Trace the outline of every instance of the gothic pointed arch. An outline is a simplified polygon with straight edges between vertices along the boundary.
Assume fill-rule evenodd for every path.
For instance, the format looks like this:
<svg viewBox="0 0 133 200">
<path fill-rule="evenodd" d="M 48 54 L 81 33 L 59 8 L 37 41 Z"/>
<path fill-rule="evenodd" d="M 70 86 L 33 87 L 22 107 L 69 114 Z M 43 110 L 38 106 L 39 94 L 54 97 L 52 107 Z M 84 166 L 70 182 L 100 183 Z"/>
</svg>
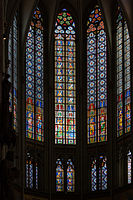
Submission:
<svg viewBox="0 0 133 200">
<path fill-rule="evenodd" d="M 38 168 L 38 161 L 36 160 L 35 159 L 31 153 L 29 152 L 27 152 L 26 157 L 26 162 L 25 177 L 25 182 L 26 182 L 25 184 L 27 189 L 34 189 L 38 190 L 38 185 L 39 179 L 38 181 L 39 176 L 38 173 L 39 175 Z"/>
<path fill-rule="evenodd" d="M 44 38 L 43 40 L 44 35 L 44 31 L 42 15 L 40 10 L 37 6 L 34 10 L 30 24 L 26 40 L 26 137 L 30 139 L 42 142 L 44 141 L 44 90 L 44 85 L 43 87 L 44 81 Z"/>
<path fill-rule="evenodd" d="M 31 155 L 29 154 L 31 153 L 27 153 L 26 158 L 26 176 L 25 174 L 26 178 L 26 187 L 32 189 L 33 187 L 33 159 Z"/>
<path fill-rule="evenodd" d="M 75 30 L 75 23 L 71 14 L 70 13 L 67 9 L 63 8 L 58 14 L 56 18 L 55 29 L 54 33 L 55 45 L 54 49 L 55 51 L 55 144 L 76 144 L 76 53 Z"/>
<path fill-rule="evenodd" d="M 87 25 L 87 142 L 88 144 L 92 143 L 101 142 L 107 141 L 107 38 L 105 30 L 103 18 L 102 13 L 100 8 L 97 4 L 88 16 Z"/>
<path fill-rule="evenodd" d="M 130 39 L 129 32 L 126 20 L 123 13 L 122 9 L 119 4 L 117 10 L 116 30 L 116 56 L 117 62 L 116 60 L 117 66 L 117 137 L 118 137 L 131 132 L 131 91 L 130 64 Z"/>
<path fill-rule="evenodd" d="M 64 190 L 64 168 L 62 162 L 62 160 L 61 159 L 57 159 L 56 164 L 56 191 L 59 192 L 63 192 Z"/>
<path fill-rule="evenodd" d="M 103 190 L 107 190 L 108 186 L 107 188 L 108 183 L 107 170 L 107 157 L 103 155 L 101 155 L 96 158 L 96 156 L 92 156 L 91 159 L 91 170 L 89 175 L 90 181 L 91 191 L 94 191 L 92 192 L 99 190 L 97 191 Z"/>
<path fill-rule="evenodd" d="M 75 192 L 75 170 L 74 165 L 71 159 L 68 159 L 67 164 L 67 192 Z"/>
</svg>

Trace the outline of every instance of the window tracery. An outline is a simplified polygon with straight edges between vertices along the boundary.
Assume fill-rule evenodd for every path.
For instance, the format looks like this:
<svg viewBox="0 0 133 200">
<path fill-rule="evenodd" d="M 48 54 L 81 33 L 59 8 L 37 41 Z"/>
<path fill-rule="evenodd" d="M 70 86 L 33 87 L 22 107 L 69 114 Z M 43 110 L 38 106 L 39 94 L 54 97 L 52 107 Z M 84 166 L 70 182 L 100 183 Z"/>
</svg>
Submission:
<svg viewBox="0 0 133 200">
<path fill-rule="evenodd" d="M 117 137 L 118 137 L 131 131 L 131 89 L 130 70 L 130 40 L 129 33 L 126 20 L 124 18 L 120 6 L 118 6 L 118 14 L 116 24 L 117 25 L 116 30 L 116 45 L 117 57 L 116 55 L 117 61 Z"/>
<path fill-rule="evenodd" d="M 44 31 L 43 25 L 43 21 L 41 13 L 38 7 L 34 10 L 34 11 L 27 36 L 26 45 L 26 136 L 27 138 L 36 140 L 42 142 L 44 141 L 44 93 L 43 88 L 44 80 L 44 76 L 43 63 L 44 65 L 43 54 L 44 49 L 43 42 L 43 29 Z"/>
<path fill-rule="evenodd" d="M 91 158 L 91 173 L 89 177 L 90 177 L 91 181 L 91 191 L 102 190 L 106 190 L 107 188 L 107 182 L 108 184 L 107 175 L 107 157 L 102 155 L 98 157 L 100 158 L 98 159 L 97 159 L 94 157 Z"/>
<path fill-rule="evenodd" d="M 107 141 L 107 49 L 106 34 L 104 28 L 104 24 L 102 14 L 100 8 L 96 4 L 96 6 L 89 16 L 89 18 L 87 22 L 87 136 L 88 144 L 92 143 L 99 142 Z"/>
<path fill-rule="evenodd" d="M 66 9 L 62 9 L 62 11 L 58 14 L 55 26 L 55 81 L 55 144 L 76 144 L 76 52 L 75 31 L 75 23 L 71 15 Z"/>
</svg>

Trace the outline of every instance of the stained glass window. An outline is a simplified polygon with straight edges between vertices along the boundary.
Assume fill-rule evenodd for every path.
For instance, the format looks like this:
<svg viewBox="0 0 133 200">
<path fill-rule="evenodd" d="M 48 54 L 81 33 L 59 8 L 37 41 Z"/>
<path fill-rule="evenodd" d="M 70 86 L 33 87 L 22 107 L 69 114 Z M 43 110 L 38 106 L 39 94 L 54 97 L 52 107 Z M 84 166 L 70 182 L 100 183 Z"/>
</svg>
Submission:
<svg viewBox="0 0 133 200">
<path fill-rule="evenodd" d="M 43 21 L 41 13 L 38 7 L 34 11 L 27 36 L 26 45 L 26 137 L 32 139 L 34 139 L 38 141 L 44 141 L 44 101 L 43 86 L 44 80 L 43 73 L 44 75 L 43 68 L 43 62 L 44 64 L 43 57 Z"/>
<path fill-rule="evenodd" d="M 97 170 L 96 163 L 96 159 L 92 159 L 91 164 L 91 189 L 92 191 L 96 191 L 97 189 Z"/>
<path fill-rule="evenodd" d="M 10 29 L 9 35 L 8 48 L 8 58 L 9 62 L 8 73 L 10 76 L 8 80 L 11 84 L 11 88 L 9 94 L 9 112 L 12 112 L 13 114 L 13 127 L 16 131 L 17 129 L 17 97 L 18 89 L 17 85 L 18 83 L 17 78 L 18 74 L 17 70 L 18 72 L 17 66 L 18 68 L 18 63 L 17 59 L 18 55 L 18 31 L 17 20 L 17 16 L 18 15 L 14 16 L 13 23 Z"/>
<path fill-rule="evenodd" d="M 38 189 L 38 162 L 36 162 L 33 158 L 30 153 L 27 153 L 26 158 L 26 170 L 25 168 L 26 176 L 26 180 L 25 178 L 26 182 L 26 188 L 32 189 L 35 188 L 33 189 Z"/>
<path fill-rule="evenodd" d="M 75 24 L 71 15 L 66 9 L 62 9 L 62 11 L 58 14 L 55 26 L 55 143 L 58 144 L 76 144 L 76 53 L 75 32 Z"/>
<path fill-rule="evenodd" d="M 107 188 L 107 157 L 102 155 L 98 158 L 100 159 L 97 159 L 94 157 L 91 158 L 91 170 L 89 175 L 91 186 L 91 191 L 102 190 L 106 190 Z"/>
<path fill-rule="evenodd" d="M 38 163 L 36 161 L 35 165 L 36 175 L 36 189 L 38 189 Z"/>
<path fill-rule="evenodd" d="M 87 134 L 88 144 L 92 143 L 99 142 L 107 141 L 107 47 L 106 34 L 104 30 L 104 24 L 102 14 L 100 9 L 97 5 L 89 16 L 87 24 Z"/>
<path fill-rule="evenodd" d="M 63 162 L 59 159 L 57 159 L 56 164 L 56 191 L 60 191 L 58 192 L 64 191 L 64 169 L 62 163 Z"/>
<path fill-rule="evenodd" d="M 127 24 L 122 14 L 122 11 L 119 5 L 118 7 L 118 13 L 116 33 L 117 56 L 117 135 L 118 137 L 122 135 L 131 131 L 131 98 L 130 89 L 131 85 L 130 80 L 130 42 L 129 33 L 128 29 Z"/>
<path fill-rule="evenodd" d="M 132 165 L 131 167 L 132 163 L 132 155 L 130 151 L 129 151 L 127 155 L 127 159 L 128 173 L 128 184 L 132 183 L 131 182 L 132 174 L 131 176 L 132 170 Z"/>
<path fill-rule="evenodd" d="M 107 158 L 102 156 L 100 156 L 99 163 L 99 190 L 106 190 L 107 188 Z"/>
<path fill-rule="evenodd" d="M 26 187 L 32 189 L 33 187 L 33 162 L 32 158 L 29 153 L 27 153 L 26 166 Z"/>
<path fill-rule="evenodd" d="M 67 191 L 70 192 L 74 192 L 75 190 L 75 173 L 74 166 L 70 158 L 67 163 Z"/>
</svg>

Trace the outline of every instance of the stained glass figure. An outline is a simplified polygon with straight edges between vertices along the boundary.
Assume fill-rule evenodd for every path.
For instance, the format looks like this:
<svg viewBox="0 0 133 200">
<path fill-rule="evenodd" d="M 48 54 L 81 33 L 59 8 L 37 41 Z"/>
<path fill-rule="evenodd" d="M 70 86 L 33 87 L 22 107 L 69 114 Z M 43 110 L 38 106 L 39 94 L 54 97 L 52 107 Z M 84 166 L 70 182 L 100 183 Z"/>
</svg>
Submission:
<svg viewBox="0 0 133 200">
<path fill-rule="evenodd" d="M 99 161 L 99 190 L 106 190 L 107 188 L 107 158 L 103 156 L 100 156 Z"/>
<path fill-rule="evenodd" d="M 44 141 L 44 101 L 43 86 L 44 80 L 43 73 L 43 20 L 39 8 L 36 8 L 34 11 L 27 36 L 26 45 L 26 137 L 32 139 L 34 139 L 38 141 Z"/>
<path fill-rule="evenodd" d="M 66 9 L 62 9 L 62 11 L 58 14 L 55 26 L 55 144 L 76 144 L 76 53 L 75 32 L 75 24 L 71 15 Z"/>
<path fill-rule="evenodd" d="M 17 98 L 18 88 L 17 86 L 18 82 L 17 78 L 18 74 L 18 68 L 17 70 L 18 64 L 17 58 L 18 56 L 18 32 L 17 19 L 17 15 L 15 15 L 13 21 L 12 25 L 10 29 L 9 35 L 8 48 L 8 57 L 9 63 L 8 72 L 9 76 L 10 76 L 8 80 L 11 84 L 11 88 L 9 94 L 9 112 L 12 112 L 13 114 L 13 126 L 14 130 L 17 130 Z"/>
<path fill-rule="evenodd" d="M 74 166 L 70 158 L 67 163 L 67 192 L 74 192 L 75 190 L 75 173 Z"/>
<path fill-rule="evenodd" d="M 65 191 L 64 190 L 64 169 L 62 163 L 63 162 L 59 159 L 57 159 L 56 164 L 56 191 L 61 192 Z"/>
<path fill-rule="evenodd" d="M 97 170 L 96 163 L 96 159 L 92 159 L 91 164 L 91 189 L 92 191 L 96 191 L 97 189 Z"/>
<path fill-rule="evenodd" d="M 97 5 L 89 16 L 89 18 L 87 24 L 87 134 L 88 144 L 92 143 L 99 142 L 107 141 L 107 55 L 106 34 L 104 30 L 104 24 L 102 14 L 100 9 Z"/>
<path fill-rule="evenodd" d="M 128 184 L 132 183 L 131 182 L 132 174 L 131 176 L 132 172 L 132 155 L 130 150 L 127 155 L 127 160 L 128 174 Z"/>
<path fill-rule="evenodd" d="M 131 131 L 131 98 L 130 89 L 131 85 L 130 80 L 130 42 L 129 33 L 128 29 L 127 24 L 122 14 L 122 11 L 119 5 L 118 8 L 118 14 L 116 32 L 116 36 L 117 56 L 117 135 L 118 137 L 122 135 Z M 124 131 L 124 127 L 125 125 L 125 129 Z"/>
</svg>

